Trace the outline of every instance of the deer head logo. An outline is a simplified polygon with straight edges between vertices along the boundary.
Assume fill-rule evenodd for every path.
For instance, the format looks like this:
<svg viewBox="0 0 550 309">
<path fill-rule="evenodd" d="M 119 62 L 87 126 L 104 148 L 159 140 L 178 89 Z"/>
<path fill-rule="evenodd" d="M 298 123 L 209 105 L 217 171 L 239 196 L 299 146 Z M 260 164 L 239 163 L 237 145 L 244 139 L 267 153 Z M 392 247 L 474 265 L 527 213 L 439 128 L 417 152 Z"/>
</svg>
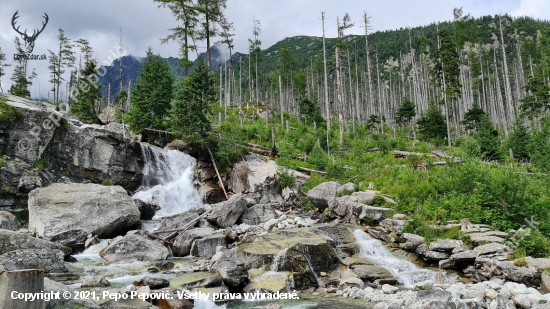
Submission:
<svg viewBox="0 0 550 309">
<path fill-rule="evenodd" d="M 33 30 L 33 34 L 29 36 L 26 29 L 23 33 L 19 30 L 19 26 L 16 27 L 16 19 L 19 18 L 18 14 L 18 10 L 12 17 L 12 22 L 11 22 L 14 30 L 21 35 L 22 39 L 25 41 L 25 45 L 26 51 L 29 54 L 33 52 L 35 41 L 39 34 L 43 31 L 47 24 L 49 20 L 49 16 L 45 13 L 44 20 L 45 18 L 45 23 L 44 21 L 42 29 L 38 30 Z"/>
</svg>

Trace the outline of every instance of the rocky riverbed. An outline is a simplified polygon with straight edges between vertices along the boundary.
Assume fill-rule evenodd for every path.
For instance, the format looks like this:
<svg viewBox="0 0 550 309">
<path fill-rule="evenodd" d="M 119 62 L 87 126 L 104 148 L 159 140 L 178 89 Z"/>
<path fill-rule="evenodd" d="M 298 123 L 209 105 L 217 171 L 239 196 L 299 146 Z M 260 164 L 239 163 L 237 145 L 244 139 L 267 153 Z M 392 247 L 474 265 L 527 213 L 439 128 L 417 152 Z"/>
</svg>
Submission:
<svg viewBox="0 0 550 309">
<path fill-rule="evenodd" d="M 229 178 L 224 180 L 230 196 L 226 202 L 211 164 L 204 158 L 194 158 L 180 152 L 182 143 L 175 142 L 162 149 L 134 140 L 115 126 L 88 126 L 49 105 L 8 96 L 8 103 L 22 109 L 23 118 L 1 124 L 5 163 L 0 170 L 3 203 L 0 215 L 0 299 L 7 300 L 11 289 L 6 283 L 10 276 L 32 269 L 40 269 L 34 290 L 79 293 L 92 299 L 53 300 L 45 303 L 47 308 L 336 308 L 493 308 L 550 308 L 550 259 L 527 258 L 522 262 L 509 259 L 510 248 L 506 241 L 511 234 L 475 224 L 464 227 L 456 222 L 442 223 L 445 228 L 461 228 L 471 241 L 466 244 L 456 239 L 445 239 L 429 242 L 419 235 L 402 232 L 409 220 L 406 214 L 395 214 L 392 208 L 372 206 L 380 199 L 390 206 L 395 200 L 374 190 L 357 191 L 354 184 L 323 183 L 303 195 L 301 186 L 309 176 L 280 168 L 267 158 L 251 154 L 235 165 Z M 65 125 L 42 131 L 38 141 L 31 131 L 35 124 L 50 119 L 53 114 L 66 119 Z M 291 173 L 297 180 L 291 187 L 280 188 L 280 173 Z M 25 151 L 17 147 L 20 138 L 32 138 L 36 143 Z M 306 211 L 297 203 L 302 198 L 308 198 L 318 211 Z M 210 296 L 193 300 L 181 299 L 182 292 Z M 271 300 L 273 295 L 296 295 L 294 300 Z M 264 300 L 244 301 L 257 293 L 268 295 Z M 16 217 L 28 212 L 28 224 L 20 224 Z M 43 169 L 30 168 L 40 161 Z M 160 295 L 169 295 L 174 299 L 158 299 Z"/>
</svg>

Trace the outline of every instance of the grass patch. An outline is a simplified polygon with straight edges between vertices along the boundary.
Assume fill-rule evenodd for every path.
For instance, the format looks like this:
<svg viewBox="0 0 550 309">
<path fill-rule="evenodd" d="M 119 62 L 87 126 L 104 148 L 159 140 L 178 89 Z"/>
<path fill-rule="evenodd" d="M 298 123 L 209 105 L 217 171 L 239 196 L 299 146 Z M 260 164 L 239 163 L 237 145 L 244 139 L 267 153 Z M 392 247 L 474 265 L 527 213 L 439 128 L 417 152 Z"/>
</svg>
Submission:
<svg viewBox="0 0 550 309">
<path fill-rule="evenodd" d="M 278 175 L 279 177 L 279 183 L 282 189 L 294 186 L 295 182 L 296 182 L 296 176 L 295 178 L 294 174 L 290 175 L 287 173 L 283 171 L 279 171 Z"/>
<path fill-rule="evenodd" d="M 15 216 L 17 221 L 22 224 L 27 224 L 29 220 L 29 215 L 28 210 L 22 210 L 24 211 L 13 212 L 12 214 Z"/>
<path fill-rule="evenodd" d="M 22 116 L 22 114 L 20 110 L 15 107 L 12 106 L 7 104 L 7 99 L 5 98 L 0 98 L 0 123 L 7 123 L 18 118 Z"/>
<path fill-rule="evenodd" d="M 336 193 L 336 197 L 340 197 L 350 195 L 355 192 L 355 190 L 351 190 L 345 189 L 341 191 Z"/>
<path fill-rule="evenodd" d="M 50 166 L 46 158 L 41 158 L 33 164 L 30 168 L 31 170 L 33 169 L 39 171 L 39 172 L 44 170 L 50 168 Z"/>
<path fill-rule="evenodd" d="M 113 184 L 113 183 L 112 179 L 108 178 L 109 179 L 105 179 L 101 184 L 101 185 L 106 186 L 112 186 Z"/>
</svg>

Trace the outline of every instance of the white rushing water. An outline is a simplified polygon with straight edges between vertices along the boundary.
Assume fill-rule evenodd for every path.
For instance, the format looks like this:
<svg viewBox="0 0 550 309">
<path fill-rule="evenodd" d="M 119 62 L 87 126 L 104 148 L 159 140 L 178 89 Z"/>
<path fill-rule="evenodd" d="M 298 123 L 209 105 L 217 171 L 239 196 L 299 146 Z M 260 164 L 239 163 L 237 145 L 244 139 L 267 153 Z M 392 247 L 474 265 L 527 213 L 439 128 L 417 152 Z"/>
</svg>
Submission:
<svg viewBox="0 0 550 309">
<path fill-rule="evenodd" d="M 100 251 L 106 247 L 108 246 L 109 240 L 107 239 L 103 239 L 97 244 L 90 246 L 89 248 L 78 254 L 72 255 L 78 260 L 76 261 L 93 260 L 103 260 L 99 255 Z"/>
<path fill-rule="evenodd" d="M 436 281 L 440 274 L 430 270 L 418 268 L 416 265 L 409 261 L 397 258 L 378 240 L 373 238 L 369 235 L 358 228 L 354 233 L 357 243 L 360 247 L 362 256 L 370 259 L 380 267 L 387 269 L 395 278 L 397 278 L 400 284 L 406 287 L 412 287 L 417 283 L 428 280 Z"/>
<path fill-rule="evenodd" d="M 162 208 L 156 213 L 156 217 L 162 217 L 177 214 L 198 206 L 202 206 L 202 201 L 192 182 L 193 166 L 195 162 L 194 158 L 181 152 L 174 150 L 165 151 L 151 146 L 141 144 L 142 151 L 145 161 L 145 165 L 143 169 L 143 179 L 142 184 L 137 193 L 134 194 L 133 198 L 138 199 L 150 204 L 158 205 Z"/>
</svg>

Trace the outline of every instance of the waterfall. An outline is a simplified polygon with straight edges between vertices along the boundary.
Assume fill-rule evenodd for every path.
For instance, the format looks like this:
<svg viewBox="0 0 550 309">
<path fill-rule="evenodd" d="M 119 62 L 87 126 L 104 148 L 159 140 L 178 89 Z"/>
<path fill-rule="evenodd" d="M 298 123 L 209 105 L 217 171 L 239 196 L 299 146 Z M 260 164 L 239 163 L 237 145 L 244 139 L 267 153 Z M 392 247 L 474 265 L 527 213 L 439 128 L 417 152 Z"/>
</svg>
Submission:
<svg viewBox="0 0 550 309">
<path fill-rule="evenodd" d="M 148 145 L 140 144 L 145 161 L 145 163 L 142 171 L 143 177 L 142 185 L 133 196 L 134 199 L 138 199 L 150 204 L 158 205 L 162 208 L 156 213 L 156 217 L 163 217 L 181 213 L 194 207 L 202 206 L 202 201 L 192 182 L 193 170 L 195 159 L 187 154 L 174 150 L 165 151 Z"/>
<path fill-rule="evenodd" d="M 436 272 L 425 269 L 421 269 L 411 262 L 397 258 L 383 245 L 381 241 L 374 239 L 369 235 L 361 230 L 358 229 L 354 231 L 354 235 L 360 248 L 362 256 L 368 258 L 377 264 L 375 265 L 387 269 L 398 281 L 402 285 L 406 287 L 412 287 L 417 283 L 428 280 L 436 281 L 436 277 L 440 276 Z"/>
<path fill-rule="evenodd" d="M 283 249 L 285 250 L 280 251 L 274 255 L 273 260 L 270 266 L 270 270 L 275 272 L 278 271 L 279 267 L 283 264 L 286 256 L 286 253 L 288 249 Z"/>
</svg>

